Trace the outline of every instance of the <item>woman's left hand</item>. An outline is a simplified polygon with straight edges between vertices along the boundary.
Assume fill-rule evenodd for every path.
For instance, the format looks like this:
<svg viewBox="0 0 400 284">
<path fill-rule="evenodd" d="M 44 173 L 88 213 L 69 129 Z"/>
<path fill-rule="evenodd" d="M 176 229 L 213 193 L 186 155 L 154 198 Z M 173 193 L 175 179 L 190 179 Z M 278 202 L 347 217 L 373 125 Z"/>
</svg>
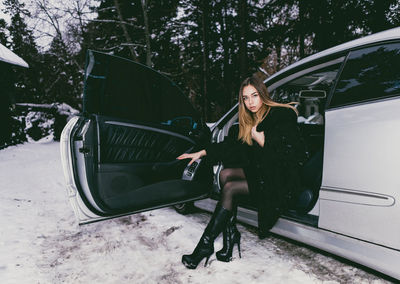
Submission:
<svg viewBox="0 0 400 284">
<path fill-rule="evenodd" d="M 256 130 L 256 126 L 253 126 L 251 132 L 252 138 L 262 147 L 264 146 L 265 138 L 264 131 L 259 132 Z"/>
</svg>

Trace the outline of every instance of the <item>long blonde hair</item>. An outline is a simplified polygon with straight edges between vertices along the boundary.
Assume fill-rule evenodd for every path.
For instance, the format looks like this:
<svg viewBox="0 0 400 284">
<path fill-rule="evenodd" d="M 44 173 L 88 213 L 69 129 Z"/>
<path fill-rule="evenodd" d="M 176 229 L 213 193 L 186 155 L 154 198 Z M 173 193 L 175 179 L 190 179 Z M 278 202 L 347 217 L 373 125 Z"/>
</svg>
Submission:
<svg viewBox="0 0 400 284">
<path fill-rule="evenodd" d="M 268 115 L 271 108 L 274 107 L 285 107 L 293 109 L 298 115 L 297 109 L 292 105 L 293 103 L 284 104 L 275 102 L 271 99 L 267 88 L 264 83 L 261 79 L 254 75 L 253 76 L 246 78 L 242 83 L 240 87 L 239 94 L 239 130 L 238 139 L 245 143 L 249 145 L 253 144 L 251 133 L 252 127 L 257 125 Z M 257 113 L 254 114 L 246 108 L 243 98 L 243 88 L 249 85 L 253 86 L 257 91 L 260 97 L 263 104 Z"/>
</svg>

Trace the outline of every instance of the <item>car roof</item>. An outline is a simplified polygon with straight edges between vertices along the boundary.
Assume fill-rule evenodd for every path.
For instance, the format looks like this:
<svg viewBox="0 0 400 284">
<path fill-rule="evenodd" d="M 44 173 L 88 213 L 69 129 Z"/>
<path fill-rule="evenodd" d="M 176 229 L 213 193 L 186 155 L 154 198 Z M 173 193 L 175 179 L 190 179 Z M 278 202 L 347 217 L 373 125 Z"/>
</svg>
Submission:
<svg viewBox="0 0 400 284">
<path fill-rule="evenodd" d="M 264 83 L 267 83 L 280 75 L 289 71 L 297 67 L 310 62 L 314 60 L 329 56 L 338 53 L 355 48 L 366 45 L 379 42 L 392 40 L 396 39 L 400 39 L 400 26 L 395 28 L 391 29 L 380 32 L 357 39 L 341 44 L 317 53 L 300 60 L 277 72 L 264 80 Z"/>
</svg>

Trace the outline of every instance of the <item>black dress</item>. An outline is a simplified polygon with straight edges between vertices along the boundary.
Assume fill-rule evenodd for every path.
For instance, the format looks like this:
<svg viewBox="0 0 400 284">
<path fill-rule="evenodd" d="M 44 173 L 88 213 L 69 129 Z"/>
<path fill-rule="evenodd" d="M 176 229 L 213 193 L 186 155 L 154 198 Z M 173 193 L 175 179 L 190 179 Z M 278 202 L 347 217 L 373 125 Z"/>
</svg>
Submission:
<svg viewBox="0 0 400 284">
<path fill-rule="evenodd" d="M 243 168 L 248 182 L 250 195 L 258 209 L 258 220 L 259 236 L 264 237 L 274 225 L 283 211 L 287 209 L 292 199 L 296 197 L 297 191 L 300 187 L 300 171 L 302 163 L 306 160 L 306 154 L 305 147 L 297 126 L 297 115 L 292 109 L 284 107 L 272 107 L 269 113 L 266 117 L 257 127 L 257 131 L 264 131 L 265 138 L 264 147 L 261 147 L 258 143 L 254 141 L 252 146 L 236 140 L 234 141 L 228 139 L 221 143 L 215 143 L 207 145 L 206 149 L 207 155 L 211 160 L 218 160 L 224 162 L 228 161 L 235 155 L 238 166 Z"/>
</svg>

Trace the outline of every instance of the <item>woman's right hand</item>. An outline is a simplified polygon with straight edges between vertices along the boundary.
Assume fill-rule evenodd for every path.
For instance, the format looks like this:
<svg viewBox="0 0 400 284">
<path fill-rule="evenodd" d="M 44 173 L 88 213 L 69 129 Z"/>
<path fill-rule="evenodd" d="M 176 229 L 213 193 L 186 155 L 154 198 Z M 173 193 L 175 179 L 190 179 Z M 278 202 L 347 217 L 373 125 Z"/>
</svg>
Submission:
<svg viewBox="0 0 400 284">
<path fill-rule="evenodd" d="M 205 150 L 201 150 L 201 151 L 193 153 L 185 153 L 177 157 L 176 159 L 182 160 L 183 159 L 191 159 L 191 161 L 187 164 L 190 165 L 196 160 L 199 159 L 207 154 Z"/>
</svg>

